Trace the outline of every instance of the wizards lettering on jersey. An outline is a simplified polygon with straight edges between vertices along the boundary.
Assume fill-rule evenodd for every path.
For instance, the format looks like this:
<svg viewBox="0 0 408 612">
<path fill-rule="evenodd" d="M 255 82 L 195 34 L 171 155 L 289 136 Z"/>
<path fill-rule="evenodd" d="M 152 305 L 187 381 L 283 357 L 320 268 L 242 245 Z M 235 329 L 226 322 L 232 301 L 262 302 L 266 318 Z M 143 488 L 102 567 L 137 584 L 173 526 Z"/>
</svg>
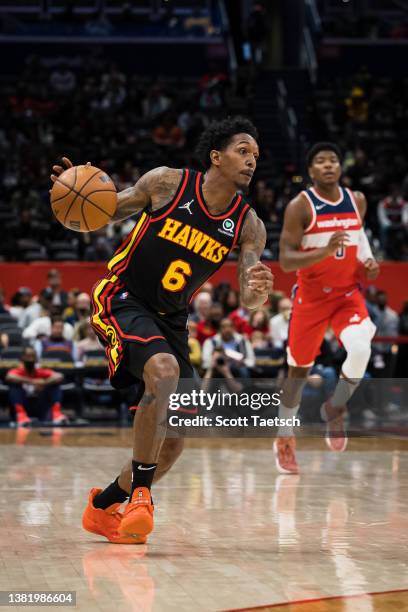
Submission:
<svg viewBox="0 0 408 612">
<path fill-rule="evenodd" d="M 213 263 L 218 263 L 222 261 L 229 251 L 228 247 L 223 245 L 213 238 L 201 231 L 186 224 L 168 217 L 166 219 L 162 229 L 157 235 L 162 238 L 185 248 L 204 258 Z"/>
<path fill-rule="evenodd" d="M 346 230 L 348 237 L 347 246 L 341 247 L 333 256 L 327 257 L 317 263 L 298 271 L 299 284 L 310 289 L 317 287 L 331 288 L 336 287 L 351 287 L 357 283 L 358 262 L 357 255 L 360 231 L 362 224 L 359 212 L 352 192 L 347 189 L 339 188 L 339 199 L 335 202 L 331 202 L 323 198 L 314 188 L 303 192 L 304 197 L 309 202 L 312 218 L 310 224 L 305 230 L 301 244 L 302 250 L 311 250 L 326 246 L 334 232 L 341 230 Z"/>
</svg>

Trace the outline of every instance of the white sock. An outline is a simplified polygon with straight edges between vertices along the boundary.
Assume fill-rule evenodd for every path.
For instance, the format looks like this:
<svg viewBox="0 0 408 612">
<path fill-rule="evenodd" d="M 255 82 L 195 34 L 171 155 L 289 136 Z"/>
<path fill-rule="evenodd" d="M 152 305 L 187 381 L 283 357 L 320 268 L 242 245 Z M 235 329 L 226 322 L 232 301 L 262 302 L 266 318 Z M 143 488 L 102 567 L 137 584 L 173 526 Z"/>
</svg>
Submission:
<svg viewBox="0 0 408 612">
<path fill-rule="evenodd" d="M 340 377 L 335 389 L 333 396 L 330 399 L 330 404 L 334 407 L 341 407 L 345 406 L 353 394 L 356 390 L 360 381 L 357 379 L 350 381 L 342 377 Z"/>
<path fill-rule="evenodd" d="M 278 415 L 280 419 L 292 419 L 296 416 L 300 406 L 299 404 L 292 408 L 288 408 L 281 403 L 278 410 Z M 289 437 L 294 435 L 293 429 L 293 425 L 280 425 L 278 429 L 277 436 L 280 437 Z"/>
</svg>

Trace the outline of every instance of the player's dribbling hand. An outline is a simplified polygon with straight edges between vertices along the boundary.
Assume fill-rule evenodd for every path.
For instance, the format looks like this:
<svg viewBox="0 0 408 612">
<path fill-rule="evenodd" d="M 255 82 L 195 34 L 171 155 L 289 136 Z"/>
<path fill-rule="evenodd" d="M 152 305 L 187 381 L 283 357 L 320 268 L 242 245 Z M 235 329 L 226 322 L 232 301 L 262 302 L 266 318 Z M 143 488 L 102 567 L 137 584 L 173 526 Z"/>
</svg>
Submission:
<svg viewBox="0 0 408 612">
<path fill-rule="evenodd" d="M 343 248 L 348 246 L 350 241 L 349 236 L 346 231 L 340 230 L 333 233 L 326 247 L 324 248 L 328 256 L 334 255 L 339 249 Z"/>
<path fill-rule="evenodd" d="M 380 269 L 379 265 L 375 259 L 369 258 L 364 262 L 364 266 L 367 280 L 374 280 L 378 277 L 380 270 Z"/>
<path fill-rule="evenodd" d="M 274 277 L 270 269 L 265 265 L 258 261 L 255 265 L 250 267 L 247 272 L 248 278 L 248 287 L 255 293 L 261 295 L 266 295 L 272 292 L 273 288 L 273 283 Z"/>
<path fill-rule="evenodd" d="M 52 168 L 53 172 L 50 176 L 52 182 L 56 182 L 55 181 L 59 175 L 63 173 L 64 171 L 74 166 L 70 159 L 66 157 L 62 157 L 62 160 L 63 166 L 59 165 L 54 165 Z M 86 165 L 91 165 L 91 162 L 87 162 Z"/>
</svg>

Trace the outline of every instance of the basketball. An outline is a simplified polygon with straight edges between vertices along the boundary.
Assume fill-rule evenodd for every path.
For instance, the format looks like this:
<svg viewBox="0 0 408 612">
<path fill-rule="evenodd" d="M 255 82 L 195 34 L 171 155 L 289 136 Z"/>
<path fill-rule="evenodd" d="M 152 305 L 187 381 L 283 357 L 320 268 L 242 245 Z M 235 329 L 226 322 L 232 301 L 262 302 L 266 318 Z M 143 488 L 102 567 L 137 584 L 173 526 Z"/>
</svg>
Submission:
<svg viewBox="0 0 408 612">
<path fill-rule="evenodd" d="M 51 191 L 51 204 L 54 215 L 62 225 L 71 230 L 79 232 L 88 232 L 100 229 L 109 223 L 117 208 L 117 192 L 114 184 L 108 175 L 100 169 L 90 165 L 82 165 L 72 167 L 64 171 L 55 181 Z"/>
</svg>

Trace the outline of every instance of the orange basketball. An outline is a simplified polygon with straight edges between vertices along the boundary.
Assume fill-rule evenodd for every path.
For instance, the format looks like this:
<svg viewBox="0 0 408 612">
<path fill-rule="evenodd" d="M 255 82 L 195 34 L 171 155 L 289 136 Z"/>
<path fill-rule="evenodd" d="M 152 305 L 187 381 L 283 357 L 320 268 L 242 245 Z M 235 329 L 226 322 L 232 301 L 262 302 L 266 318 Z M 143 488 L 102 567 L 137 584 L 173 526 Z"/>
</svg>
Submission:
<svg viewBox="0 0 408 612">
<path fill-rule="evenodd" d="M 80 165 L 65 170 L 55 181 L 51 191 L 51 204 L 54 215 L 68 229 L 80 232 L 87 232 L 96 230 L 101 228 L 109 223 L 117 209 L 117 194 L 115 186 L 110 178 L 104 171 L 92 166 Z"/>
</svg>

